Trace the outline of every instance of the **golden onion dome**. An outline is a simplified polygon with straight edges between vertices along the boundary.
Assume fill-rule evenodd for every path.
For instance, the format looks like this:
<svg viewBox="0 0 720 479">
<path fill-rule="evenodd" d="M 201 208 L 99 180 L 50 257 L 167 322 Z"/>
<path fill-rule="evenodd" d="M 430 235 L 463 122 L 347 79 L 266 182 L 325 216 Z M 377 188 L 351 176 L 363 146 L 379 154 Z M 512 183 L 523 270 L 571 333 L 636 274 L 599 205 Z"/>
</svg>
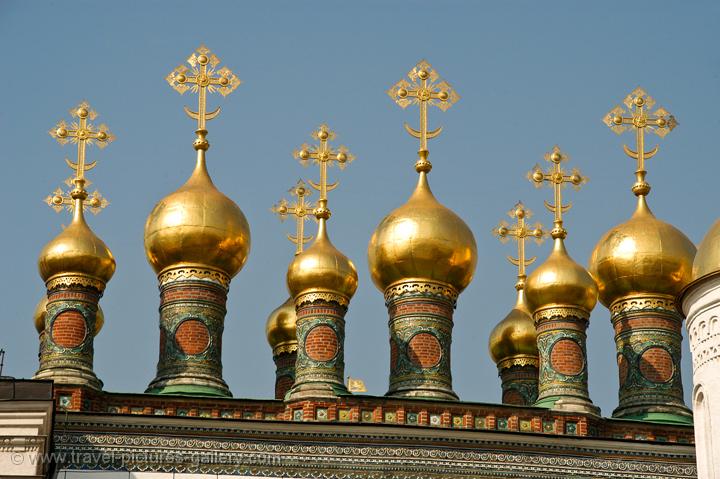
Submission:
<svg viewBox="0 0 720 479">
<path fill-rule="evenodd" d="M 598 296 L 598 289 L 594 279 L 582 266 L 577 263 L 568 255 L 562 237 L 554 238 L 553 249 L 546 261 L 535 269 L 528 277 L 526 288 L 527 301 L 533 311 L 553 305 L 576 307 L 589 313 L 595 307 Z"/>
<path fill-rule="evenodd" d="M 477 249 L 475 239 L 472 232 L 464 221 L 452 211 L 439 203 L 431 192 L 425 172 L 420 172 L 418 183 L 412 195 L 406 203 L 393 211 L 383 219 L 372 235 L 368 247 L 368 259 L 371 276 L 377 288 L 383 291 L 395 283 L 410 279 L 431 280 L 450 285 L 460 292 L 465 289 L 472 280 L 477 260 Z"/>
<path fill-rule="evenodd" d="M 288 267 L 287 278 L 288 288 L 293 298 L 297 298 L 301 294 L 317 292 L 326 292 L 335 293 L 350 299 L 355 293 L 358 283 L 357 271 L 353 263 L 333 245 L 327 235 L 326 226 L 326 219 L 320 217 L 317 238 L 310 247 L 295 257 Z"/>
<path fill-rule="evenodd" d="M 536 328 L 525 299 L 524 289 L 519 289 L 517 301 L 515 306 L 504 319 L 497 324 L 490 334 L 489 341 L 489 348 L 490 356 L 496 364 L 511 358 L 524 357 L 538 357 Z"/>
<path fill-rule="evenodd" d="M 274 310 L 269 316 L 266 325 L 266 335 L 268 342 L 273 350 L 289 350 L 297 346 L 296 323 L 296 315 L 295 304 L 293 298 L 288 298 L 285 302 Z"/>
<path fill-rule="evenodd" d="M 247 259 L 250 247 L 250 232 L 248 222 L 239 207 L 215 187 L 207 171 L 204 150 L 199 149 L 196 167 L 187 182 L 176 191 L 160 200 L 148 217 L 145 227 L 145 247 L 147 258 L 155 272 L 159 274 L 168 268 L 189 265 L 195 265 L 215 269 L 223 272 L 232 278 L 240 271 Z"/>
<path fill-rule="evenodd" d="M 48 299 L 47 295 L 43 295 L 37 304 L 33 316 L 33 321 L 37 331 L 39 334 L 43 332 L 45 328 L 45 321 L 47 310 Z M 95 331 L 95 336 L 99 333 L 104 324 L 104 313 L 101 307 L 99 306 L 96 314 Z"/>
<path fill-rule="evenodd" d="M 720 220 L 717 220 L 705 235 L 698 248 L 697 253 L 694 259 L 692 270 L 692 279 L 693 281 L 703 277 L 720 271 Z"/>
<path fill-rule="evenodd" d="M 76 201 L 72 222 L 59 234 L 44 247 L 39 256 L 38 265 L 40 275 L 46 283 L 53 278 L 64 275 L 79 275 L 92 277 L 106 283 L 110 280 L 115 271 L 116 263 L 111 252 L 103 241 L 90 229 L 85 220 L 81 202 Z"/>
<path fill-rule="evenodd" d="M 677 228 L 656 218 L 648 207 L 644 196 L 640 194 L 636 210 L 629 220 L 611 229 L 600 239 L 589 260 L 589 270 L 597 282 L 601 302 L 607 307 L 619 299 L 638 293 L 652 293 L 675 296 L 690 282 L 696 249 L 693 243 Z"/>
</svg>

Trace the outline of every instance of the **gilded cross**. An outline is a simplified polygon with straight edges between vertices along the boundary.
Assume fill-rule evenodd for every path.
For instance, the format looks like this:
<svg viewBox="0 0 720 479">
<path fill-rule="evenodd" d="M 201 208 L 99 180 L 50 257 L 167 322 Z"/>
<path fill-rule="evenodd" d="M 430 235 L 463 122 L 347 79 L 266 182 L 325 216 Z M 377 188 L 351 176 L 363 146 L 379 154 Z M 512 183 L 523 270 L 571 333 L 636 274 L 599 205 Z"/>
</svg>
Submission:
<svg viewBox="0 0 720 479">
<path fill-rule="evenodd" d="M 550 184 L 554 191 L 554 203 L 544 202 L 547 209 L 554 213 L 554 226 L 551 232 L 552 238 L 566 238 L 567 232 L 563 227 L 562 214 L 570 209 L 572 205 L 572 203 L 562 204 L 562 190 L 566 184 L 570 184 L 577 190 L 589 180 L 586 176 L 582 176 L 578 170 L 574 168 L 569 175 L 563 169 L 561 164 L 569 159 L 569 156 L 561 151 L 557 144 L 552 150 L 544 155 L 544 159 L 553 165 L 545 172 L 536 164 L 533 169 L 528 174 L 528 179 L 533 182 L 535 186 L 539 188 L 546 182 Z"/>
<path fill-rule="evenodd" d="M 234 91 L 241 83 L 238 77 L 227 67 L 217 68 L 220 62 L 219 58 L 203 45 L 202 45 L 188 57 L 187 62 L 190 66 L 181 65 L 175 68 L 166 78 L 167 82 L 182 95 L 189 89 L 194 93 L 198 93 L 198 111 L 194 112 L 186 106 L 184 109 L 187 115 L 198 122 L 198 130 L 206 131 L 206 121 L 213 119 L 220 113 L 220 107 L 208 113 L 206 109 L 206 98 L 207 92 L 212 93 L 216 91 L 225 96 Z"/>
<path fill-rule="evenodd" d="M 636 181 L 631 190 L 638 196 L 648 195 L 651 186 L 645 181 L 646 172 L 644 160 L 652 158 L 657 152 L 659 148 L 658 144 L 649 151 L 645 151 L 644 136 L 646 130 L 663 138 L 678 125 L 677 119 L 661 106 L 651 113 L 656 101 L 646 93 L 642 88 L 638 87 L 627 96 L 623 102 L 627 109 L 619 105 L 610 111 L 602 120 L 617 134 L 621 134 L 629 129 L 635 129 L 636 137 L 636 151 L 631 150 L 627 145 L 623 145 L 624 150 L 627 155 L 637 160 Z"/>
<path fill-rule="evenodd" d="M 442 132 L 442 126 L 428 132 L 427 106 L 436 106 L 444 112 L 461 98 L 446 81 L 441 79 L 439 75 L 426 60 L 421 60 L 407 75 L 410 81 L 402 79 L 390 88 L 386 93 L 403 109 L 412 104 L 419 104 L 420 116 L 419 130 L 414 129 L 406 123 L 404 125 L 407 132 L 412 136 L 420 140 L 419 158 L 415 166 L 418 172 L 424 171 L 429 172 L 433 166 L 427 159 L 429 153 L 426 140 L 437 137 Z"/>
<path fill-rule="evenodd" d="M 540 223 L 536 223 L 532 228 L 527 225 L 526 221 L 533 216 L 532 212 L 524 207 L 523 202 L 519 202 L 507 213 L 510 218 L 517 220 L 516 224 L 510 225 L 504 220 L 499 223 L 497 227 L 493 229 L 493 233 L 504 243 L 511 238 L 517 241 L 518 253 L 517 259 L 507 255 L 507 258 L 510 262 L 518 267 L 518 282 L 515 287 L 523 288 L 526 276 L 526 268 L 536 260 L 535 256 L 526 259 L 525 248 L 525 240 L 532 237 L 538 245 L 543 242 L 545 235 L 543 227 Z"/>
<path fill-rule="evenodd" d="M 312 195 L 312 190 L 308 189 L 303 180 L 298 180 L 297 184 L 290 189 L 289 193 L 298 199 L 291 204 L 284 198 L 272 207 L 271 211 L 279 216 L 281 221 L 284 221 L 289 215 L 296 216 L 296 235 L 287 234 L 287 238 L 296 245 L 296 255 L 302 253 L 303 249 L 303 245 L 313 239 L 313 235 L 304 236 L 304 223 L 313 213 L 313 205 L 304 199 Z"/>
<path fill-rule="evenodd" d="M 107 206 L 108 202 L 96 191 L 89 195 L 85 188 L 91 184 L 85 178 L 85 172 L 93 169 L 96 165 L 96 161 L 86 163 L 86 149 L 88 145 L 96 145 L 101 149 L 116 139 L 106 125 L 102 124 L 96 127 L 92 122 L 97 117 L 97 113 L 92 109 L 87 102 L 83 101 L 76 107 L 70 110 L 70 114 L 74 118 L 69 125 L 63 120 L 59 121 L 49 134 L 63 145 L 69 142 L 77 144 L 77 158 L 74 162 L 66 158 L 65 162 L 75 172 L 74 177 L 68 178 L 65 183 L 73 190 L 66 192 L 59 188 L 46 198 L 45 202 L 58 212 L 64 209 L 71 211 L 79 204 L 84 209 L 89 209 L 94 215 Z M 89 197 L 89 201 L 84 201 Z"/>
<path fill-rule="evenodd" d="M 313 188 L 319 191 L 318 207 L 317 209 L 323 212 L 327 210 L 327 192 L 331 191 L 337 187 L 338 183 L 328 184 L 327 177 L 327 168 L 337 162 L 339 169 L 344 169 L 346 165 L 356 159 L 345 146 L 340 146 L 336 150 L 329 145 L 329 142 L 335 139 L 335 134 L 326 124 L 322 124 L 311 136 L 315 139 L 319 141 L 319 145 L 311 145 L 305 144 L 301 145 L 300 149 L 293 152 L 293 156 L 300 161 L 303 166 L 307 166 L 308 162 L 311 160 L 320 167 L 320 179 L 319 183 L 308 181 Z"/>
</svg>

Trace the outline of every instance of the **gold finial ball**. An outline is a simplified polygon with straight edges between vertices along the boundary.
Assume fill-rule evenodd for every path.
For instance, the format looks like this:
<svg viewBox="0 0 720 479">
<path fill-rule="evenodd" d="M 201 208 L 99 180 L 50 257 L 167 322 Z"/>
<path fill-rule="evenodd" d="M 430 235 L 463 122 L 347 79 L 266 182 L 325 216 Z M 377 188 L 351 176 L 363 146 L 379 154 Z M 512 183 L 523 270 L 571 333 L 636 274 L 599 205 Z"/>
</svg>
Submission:
<svg viewBox="0 0 720 479">
<path fill-rule="evenodd" d="M 288 209 L 286 205 L 282 205 L 277 208 L 277 210 L 278 214 L 282 215 L 286 215 L 288 213 Z"/>
<path fill-rule="evenodd" d="M 57 195 L 56 195 L 52 197 L 52 203 L 55 205 L 60 205 L 63 203 L 63 199 L 61 196 Z"/>
<path fill-rule="evenodd" d="M 406 98 L 408 94 L 408 91 L 404 88 L 399 88 L 397 91 L 397 96 L 401 98 Z"/>
<path fill-rule="evenodd" d="M 103 141 L 107 140 L 108 136 L 106 132 L 102 131 L 100 131 L 97 136 L 97 138 L 98 140 Z"/>
<path fill-rule="evenodd" d="M 309 159 L 310 155 L 309 151 L 304 149 L 300 151 L 298 155 L 301 160 L 305 160 Z"/>
<path fill-rule="evenodd" d="M 663 128 L 667 126 L 667 120 L 666 120 L 663 118 L 659 118 L 657 121 L 657 126 L 661 128 Z"/>
<path fill-rule="evenodd" d="M 544 176 L 543 172 L 539 170 L 535 170 L 532 174 L 532 180 L 537 183 L 542 182 L 544 178 Z"/>
<path fill-rule="evenodd" d="M 516 218 L 521 219 L 525 217 L 526 215 L 526 213 L 524 209 L 520 207 L 519 207 L 515 209 L 514 214 Z"/>
<path fill-rule="evenodd" d="M 184 74 L 178 74 L 175 79 L 178 83 L 182 83 L 181 84 L 186 82 L 187 78 Z"/>
<path fill-rule="evenodd" d="M 89 202 L 90 207 L 95 208 L 99 207 L 101 205 L 101 201 L 99 198 L 95 197 L 93 197 Z"/>
<path fill-rule="evenodd" d="M 573 185 L 580 185 L 582 182 L 583 178 L 578 174 L 573 174 L 570 179 Z"/>
<path fill-rule="evenodd" d="M 66 137 L 68 133 L 67 129 L 61 127 L 56 129 L 56 135 L 61 138 Z"/>
<path fill-rule="evenodd" d="M 81 118 L 86 118 L 88 115 L 88 111 L 85 107 L 81 107 L 76 110 L 76 112 L 77 116 Z"/>
<path fill-rule="evenodd" d="M 621 116 L 617 115 L 615 116 L 614 116 L 612 120 L 614 124 L 619 125 L 620 125 L 623 123 L 623 119 Z"/>
<path fill-rule="evenodd" d="M 320 130 L 318 133 L 318 138 L 321 140 L 327 140 L 329 136 L 328 132 L 325 130 Z"/>
<path fill-rule="evenodd" d="M 420 70 L 418 73 L 419 78 L 423 80 L 425 80 L 429 77 L 429 73 L 425 70 Z"/>
<path fill-rule="evenodd" d="M 228 78 L 224 77 L 222 77 L 219 81 L 220 85 L 222 86 L 226 86 L 230 83 L 229 82 Z"/>
<path fill-rule="evenodd" d="M 644 105 L 645 101 L 643 97 L 636 97 L 634 100 L 634 104 L 637 106 L 641 106 Z"/>
<path fill-rule="evenodd" d="M 339 163 L 344 163 L 346 162 L 348 158 L 346 153 L 342 152 L 339 152 L 336 158 Z"/>
<path fill-rule="evenodd" d="M 444 91 L 441 91 L 438 96 L 438 98 L 442 101 L 447 101 L 449 97 L 449 96 L 448 92 Z"/>
<path fill-rule="evenodd" d="M 554 163 L 559 163 L 562 159 L 562 154 L 556 151 L 550 155 L 550 160 Z"/>
<path fill-rule="evenodd" d="M 542 229 L 538 228 L 536 228 L 532 230 L 532 234 L 535 238 L 539 238 L 538 239 L 543 237 L 543 233 Z"/>
<path fill-rule="evenodd" d="M 208 58 L 206 55 L 202 54 L 198 56 L 197 60 L 200 65 L 204 65 L 208 63 Z"/>
<path fill-rule="evenodd" d="M 506 227 L 499 227 L 498 226 L 497 231 L 498 236 L 503 237 L 505 237 L 508 233 L 508 228 Z"/>
</svg>

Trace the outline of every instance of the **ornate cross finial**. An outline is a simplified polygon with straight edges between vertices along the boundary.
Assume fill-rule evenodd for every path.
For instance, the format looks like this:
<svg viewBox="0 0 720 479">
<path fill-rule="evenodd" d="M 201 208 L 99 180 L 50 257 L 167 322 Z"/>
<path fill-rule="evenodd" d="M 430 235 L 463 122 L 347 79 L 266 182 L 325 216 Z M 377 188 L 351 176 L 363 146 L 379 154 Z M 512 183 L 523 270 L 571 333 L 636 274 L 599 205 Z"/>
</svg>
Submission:
<svg viewBox="0 0 720 479">
<path fill-rule="evenodd" d="M 299 180 L 294 187 L 290 188 L 289 193 L 298 199 L 291 204 L 284 198 L 271 208 L 271 211 L 279 216 L 282 222 L 290 215 L 296 216 L 296 235 L 287 234 L 287 238 L 296 245 L 296 255 L 302 253 L 303 249 L 303 245 L 313 239 L 313 235 L 304 236 L 304 223 L 313 213 L 313 206 L 311 202 L 306 202 L 304 199 L 312 195 L 312 190 L 308 189 L 303 180 Z"/>
<path fill-rule="evenodd" d="M 650 186 L 645 180 L 646 173 L 645 166 L 645 160 L 653 157 L 659 149 L 658 145 L 649 151 L 644 151 L 644 134 L 646 130 L 663 138 L 679 124 L 674 116 L 661 107 L 650 113 L 655 104 L 655 100 L 646 93 L 642 88 L 638 87 L 627 96 L 623 102 L 627 110 L 620 105 L 616 106 L 602 120 L 617 134 L 621 134 L 629 129 L 634 128 L 636 133 L 636 151 L 631 150 L 627 145 L 623 145 L 624 150 L 627 155 L 637 160 L 636 181 L 632 188 L 632 190 L 636 196 L 646 196 L 650 190 Z"/>
<path fill-rule="evenodd" d="M 227 67 L 217 68 L 220 62 L 219 58 L 202 44 L 187 60 L 191 68 L 181 65 L 175 68 L 166 78 L 167 82 L 182 95 L 189 89 L 194 93 L 198 93 L 198 111 L 194 112 L 185 105 L 184 110 L 188 116 L 198 122 L 197 131 L 198 137 L 195 144 L 196 149 L 206 149 L 210 146 L 205 138 L 207 121 L 217 117 L 220 112 L 220 107 L 210 112 L 206 112 L 206 93 L 218 91 L 221 95 L 226 96 L 235 90 L 241 83 L 238 77 Z"/>
<path fill-rule="evenodd" d="M 340 146 L 336 150 L 329 146 L 328 142 L 334 140 L 335 134 L 326 124 L 322 124 L 318 129 L 311 134 L 312 137 L 320 142 L 318 146 L 305 144 L 301 145 L 300 149 L 293 152 L 293 156 L 300 161 L 303 166 L 307 166 L 308 162 L 311 160 L 320 166 L 320 179 L 319 183 L 308 181 L 313 188 L 319 191 L 318 207 L 313 212 L 318 219 L 323 218 L 327 219 L 330 217 L 330 212 L 327 208 L 327 192 L 331 191 L 337 187 L 338 183 L 327 184 L 327 168 L 336 162 L 340 169 L 344 169 L 346 165 L 356 159 L 345 146 Z"/>
<path fill-rule="evenodd" d="M 523 203 L 519 201 L 507 214 L 510 218 L 517 219 L 517 223 L 511 226 L 503 219 L 493 231 L 494 235 L 499 238 L 501 242 L 506 243 L 510 237 L 516 240 L 518 247 L 518 257 L 506 256 L 510 262 L 518 267 L 518 280 L 516 284 L 516 289 L 520 289 L 524 288 L 526 276 L 526 268 L 536 260 L 535 256 L 526 259 L 525 252 L 525 242 L 526 238 L 531 237 L 539 244 L 543 242 L 545 237 L 545 232 L 541 223 L 536 223 L 532 229 L 526 225 L 526 221 L 533 216 L 532 212 L 524 207 Z"/>
<path fill-rule="evenodd" d="M 66 192 L 59 188 L 46 198 L 45 202 L 59 213 L 63 208 L 72 211 L 79 205 L 83 209 L 89 209 L 95 215 L 107 206 L 108 201 L 96 190 L 89 196 L 90 200 L 85 202 L 88 196 L 86 189 L 91 183 L 85 179 L 85 172 L 93 169 L 96 165 L 96 161 L 86 163 L 86 146 L 95 144 L 102 149 L 114 140 L 115 136 L 111 133 L 106 125 L 102 124 L 97 127 L 91 123 L 97 117 L 97 113 L 91 109 L 88 102 L 84 101 L 69 111 L 74 120 L 69 125 L 63 120 L 59 121 L 54 128 L 49 131 L 50 135 L 63 145 L 69 142 L 77 144 L 77 158 L 75 162 L 66 158 L 65 162 L 74 172 L 74 176 L 69 178 L 64 182 L 73 189 Z"/>
<path fill-rule="evenodd" d="M 407 123 L 403 124 L 410 135 L 420 140 L 419 158 L 415 165 L 416 172 L 429 172 L 433 165 L 427 160 L 429 153 L 426 140 L 434 138 L 442 132 L 442 126 L 428 132 L 427 109 L 428 105 L 437 107 L 445 111 L 458 101 L 460 97 L 446 81 L 440 79 L 438 74 L 427 61 L 421 60 L 407 75 L 411 82 L 402 79 L 390 88 L 386 93 L 403 109 L 412 104 L 418 104 L 420 112 L 420 130 L 412 129 Z"/>
<path fill-rule="evenodd" d="M 566 183 L 570 183 L 577 190 L 588 181 L 587 177 L 581 175 L 579 171 L 575 167 L 569 175 L 562 169 L 561 164 L 569 159 L 569 156 L 561 151 L 557 144 L 552 150 L 544 155 L 544 159 L 553 165 L 545 172 L 536 164 L 533 169 L 528 174 L 528 179 L 533 182 L 535 186 L 539 188 L 546 182 L 550 183 L 554 191 L 554 203 L 544 202 L 547 209 L 554 213 L 554 226 L 550 233 L 553 239 L 567 237 L 567 231 L 563 228 L 562 214 L 570 209 L 573 204 L 569 203 L 564 205 L 562 202 L 562 190 Z"/>
</svg>

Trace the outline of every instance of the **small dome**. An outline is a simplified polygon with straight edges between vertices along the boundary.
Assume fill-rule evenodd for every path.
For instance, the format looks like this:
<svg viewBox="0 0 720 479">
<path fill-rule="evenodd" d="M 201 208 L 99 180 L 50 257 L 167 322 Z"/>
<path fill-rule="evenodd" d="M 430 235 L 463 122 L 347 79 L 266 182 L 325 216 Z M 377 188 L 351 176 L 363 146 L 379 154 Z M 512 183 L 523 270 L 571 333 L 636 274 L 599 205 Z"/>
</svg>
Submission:
<svg viewBox="0 0 720 479">
<path fill-rule="evenodd" d="M 692 270 L 692 281 L 696 280 L 710 274 L 720 271 L 720 220 L 717 220 L 705 235 L 698 248 L 697 253 L 694 259 Z"/>
<path fill-rule="evenodd" d="M 377 288 L 384 292 L 387 288 L 395 283 L 410 279 L 430 280 L 452 285 L 459 293 L 466 288 L 472 280 L 477 260 L 477 249 L 475 239 L 472 232 L 464 221 L 452 211 L 439 203 L 430 190 L 425 172 L 421 172 L 417 186 L 408 201 L 385 217 L 373 233 L 368 248 L 368 262 L 372 278 Z"/>
<path fill-rule="evenodd" d="M 47 295 L 43 295 L 36 305 L 33 315 L 33 321 L 37 331 L 39 334 L 43 332 L 45 328 L 45 322 L 47 311 L 48 298 Z M 99 305 L 96 316 L 95 329 L 95 336 L 99 333 L 104 324 L 104 313 L 101 307 Z"/>
<path fill-rule="evenodd" d="M 597 282 L 601 301 L 607 307 L 618 300 L 636 293 L 654 293 L 675 296 L 690 282 L 696 249 L 692 242 L 677 228 L 656 218 L 648 207 L 644 196 L 639 196 L 637 209 L 629 220 L 609 230 L 597 244 L 589 260 L 589 270 Z"/>
<path fill-rule="evenodd" d="M 147 258 L 157 274 L 170 267 L 186 265 L 198 265 L 222 271 L 232 278 L 238 273 L 245 263 L 250 249 L 250 232 L 248 222 L 238 206 L 216 188 L 207 172 L 203 150 L 199 150 L 197 164 L 191 176 L 183 186 L 160 201 L 149 215 L 145 227 L 145 247 Z"/>
<path fill-rule="evenodd" d="M 316 239 L 310 247 L 295 257 L 288 267 L 287 278 L 288 288 L 293 298 L 297 298 L 301 294 L 315 292 L 331 292 L 339 294 L 349 299 L 353 296 L 357 288 L 358 278 L 355 266 L 343 253 L 336 249 L 327 236 L 325 219 L 319 219 L 318 233 Z"/>
<path fill-rule="evenodd" d="M 87 276 L 98 279 L 105 283 L 111 279 L 115 271 L 116 264 L 112 254 L 103 241 L 91 231 L 85 220 L 81 206 L 75 208 L 72 222 L 59 234 L 44 247 L 40 254 L 38 261 L 39 273 L 45 283 L 56 276 L 74 274 Z"/>
<path fill-rule="evenodd" d="M 293 350 L 297 348 L 296 322 L 296 312 L 293 298 L 288 298 L 285 302 L 273 311 L 269 316 L 266 325 L 266 334 L 268 342 L 273 350 L 280 349 L 287 351 Z"/>
<path fill-rule="evenodd" d="M 507 359 L 521 357 L 530 357 L 537 358 L 538 354 L 536 329 L 532 317 L 525 300 L 524 292 L 521 288 L 518 292 L 518 299 L 516 305 L 504 319 L 498 323 L 492 331 L 489 338 L 489 350 L 491 358 L 497 364 Z"/>
<path fill-rule="evenodd" d="M 588 272 L 568 255 L 562 238 L 556 238 L 551 253 L 544 263 L 537 267 L 528 278 L 526 286 L 526 292 L 528 303 L 533 311 L 552 305 L 577 307 L 589 313 L 596 305 L 598 294 L 597 284 Z"/>
</svg>

